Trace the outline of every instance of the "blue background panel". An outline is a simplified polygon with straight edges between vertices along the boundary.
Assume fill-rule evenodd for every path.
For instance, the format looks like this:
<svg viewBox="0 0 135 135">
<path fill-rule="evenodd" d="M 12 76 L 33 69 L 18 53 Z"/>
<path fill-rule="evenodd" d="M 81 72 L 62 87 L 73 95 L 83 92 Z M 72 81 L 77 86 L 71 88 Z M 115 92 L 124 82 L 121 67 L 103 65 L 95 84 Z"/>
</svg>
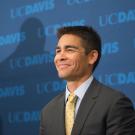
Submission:
<svg viewBox="0 0 135 135">
<path fill-rule="evenodd" d="M 59 79 L 53 62 L 55 48 L 57 43 L 56 34 L 57 29 L 64 26 L 89 25 L 96 29 L 101 36 L 102 40 L 102 58 L 94 74 L 98 80 L 107 85 L 123 92 L 130 98 L 135 106 L 135 64 L 134 60 L 135 56 L 135 2 L 132 0 L 125 1 L 121 0 L 68 0 L 21 0 L 2 0 L 0 6 L 0 72 L 0 109 L 1 107 L 0 116 L 0 135 L 37 135 L 39 131 L 40 112 L 44 105 L 45 105 L 54 97 L 64 90 L 65 90 L 65 81 Z"/>
</svg>

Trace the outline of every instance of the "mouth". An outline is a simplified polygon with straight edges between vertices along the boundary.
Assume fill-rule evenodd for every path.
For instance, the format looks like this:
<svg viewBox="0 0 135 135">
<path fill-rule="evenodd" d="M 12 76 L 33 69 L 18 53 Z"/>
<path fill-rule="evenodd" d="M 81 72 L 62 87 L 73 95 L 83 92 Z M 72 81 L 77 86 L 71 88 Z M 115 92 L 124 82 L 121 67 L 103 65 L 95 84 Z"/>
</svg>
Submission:
<svg viewBox="0 0 135 135">
<path fill-rule="evenodd" d="M 71 65 L 67 64 L 60 64 L 56 67 L 58 67 L 58 69 L 65 69 L 69 67 Z"/>
</svg>

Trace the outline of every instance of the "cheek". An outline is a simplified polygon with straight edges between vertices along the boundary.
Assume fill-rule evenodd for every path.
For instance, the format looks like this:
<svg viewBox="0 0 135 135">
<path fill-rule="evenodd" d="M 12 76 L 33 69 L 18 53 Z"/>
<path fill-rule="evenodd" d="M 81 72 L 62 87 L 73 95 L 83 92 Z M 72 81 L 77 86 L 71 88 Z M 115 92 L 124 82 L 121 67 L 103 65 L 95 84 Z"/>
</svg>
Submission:
<svg viewBox="0 0 135 135">
<path fill-rule="evenodd" d="M 81 67 L 83 63 L 83 60 L 79 59 L 81 58 L 76 58 L 74 61 L 73 65 L 74 63 L 74 65 L 77 69 Z"/>
<path fill-rule="evenodd" d="M 82 57 L 83 58 L 79 58 L 77 59 L 75 65 L 76 63 L 76 68 L 80 69 L 85 67 L 85 65 L 86 67 L 88 63 L 87 62 L 86 58 Z"/>
<path fill-rule="evenodd" d="M 55 56 L 54 59 L 54 64 L 56 65 L 57 60 L 57 56 Z"/>
</svg>

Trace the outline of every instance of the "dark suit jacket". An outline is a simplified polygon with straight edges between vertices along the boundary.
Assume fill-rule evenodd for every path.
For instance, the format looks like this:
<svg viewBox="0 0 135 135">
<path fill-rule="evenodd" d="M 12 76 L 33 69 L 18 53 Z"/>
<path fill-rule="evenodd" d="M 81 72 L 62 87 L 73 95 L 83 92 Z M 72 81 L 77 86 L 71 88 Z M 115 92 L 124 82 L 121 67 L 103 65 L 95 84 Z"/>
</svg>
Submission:
<svg viewBox="0 0 135 135">
<path fill-rule="evenodd" d="M 132 105 L 131 101 L 123 94 L 110 88 L 105 86 L 94 79 L 91 84 L 86 93 L 80 105 L 74 124 L 72 131 L 72 135 L 135 135 L 135 112 Z M 41 116 L 40 131 L 40 135 L 65 135 L 65 124 L 64 120 L 65 102 L 65 94 L 63 91 L 63 93 L 59 95 L 50 102 L 42 111 Z"/>
</svg>

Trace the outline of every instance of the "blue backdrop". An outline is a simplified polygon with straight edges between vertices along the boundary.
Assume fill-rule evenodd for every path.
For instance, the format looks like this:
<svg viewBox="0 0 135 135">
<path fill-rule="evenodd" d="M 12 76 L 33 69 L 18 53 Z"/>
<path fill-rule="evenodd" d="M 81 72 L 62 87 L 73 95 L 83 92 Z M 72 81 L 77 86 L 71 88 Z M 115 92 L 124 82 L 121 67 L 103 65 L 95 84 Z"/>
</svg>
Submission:
<svg viewBox="0 0 135 135">
<path fill-rule="evenodd" d="M 51 100 L 55 96 L 59 94 L 65 87 L 65 82 L 59 79 L 53 63 L 54 52 L 57 41 L 56 40 L 56 33 L 57 29 L 63 26 L 84 25 L 91 25 L 96 29 L 101 36 L 102 40 L 102 58 L 100 63 L 94 74 L 98 80 L 106 84 L 123 92 L 131 99 L 135 107 L 135 28 L 135 0 L 101 0 L 28 0 L 2 0 L 0 6 L 0 135 L 37 135 L 39 132 L 39 119 L 41 108 Z"/>
</svg>

